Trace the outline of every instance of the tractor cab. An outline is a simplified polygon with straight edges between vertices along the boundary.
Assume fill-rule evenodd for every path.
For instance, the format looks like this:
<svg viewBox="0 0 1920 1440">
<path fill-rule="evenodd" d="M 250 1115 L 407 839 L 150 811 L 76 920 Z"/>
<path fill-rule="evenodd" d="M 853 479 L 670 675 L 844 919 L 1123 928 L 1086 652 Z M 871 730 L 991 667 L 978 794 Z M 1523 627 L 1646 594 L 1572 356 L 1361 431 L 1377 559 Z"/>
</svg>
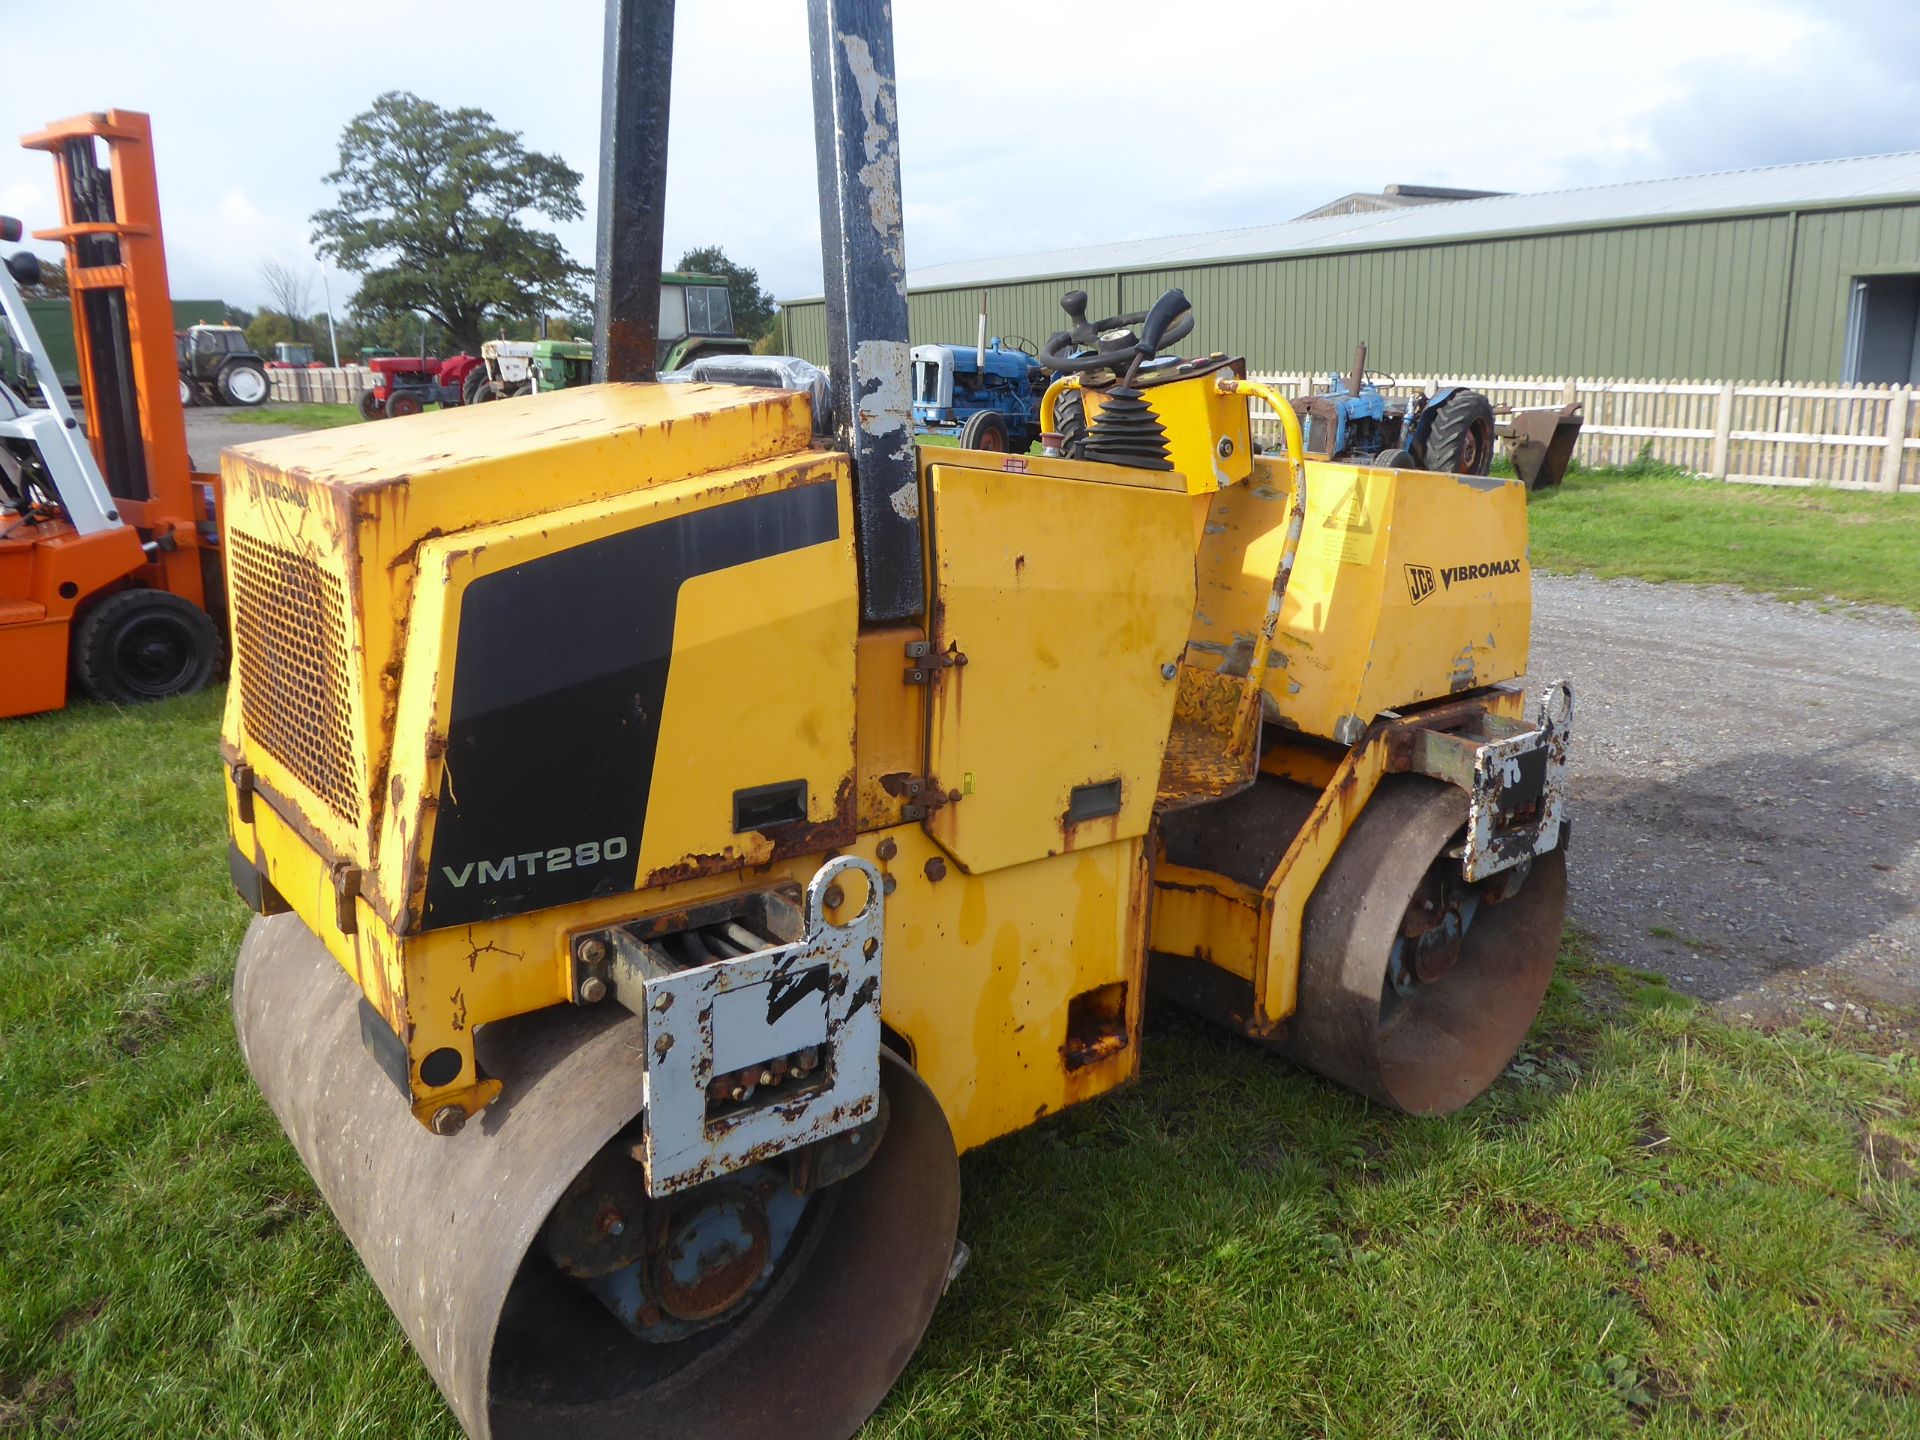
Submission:
<svg viewBox="0 0 1920 1440">
<path fill-rule="evenodd" d="M 736 333 L 728 286 L 718 277 L 688 272 L 662 272 L 656 370 L 660 372 L 674 371 L 702 356 L 729 353 L 748 353 L 751 343 Z"/>
<path fill-rule="evenodd" d="M 267 369 L 299 369 L 319 367 L 313 346 L 307 343 L 277 342 L 274 346 L 274 358 L 265 362 Z"/>
</svg>

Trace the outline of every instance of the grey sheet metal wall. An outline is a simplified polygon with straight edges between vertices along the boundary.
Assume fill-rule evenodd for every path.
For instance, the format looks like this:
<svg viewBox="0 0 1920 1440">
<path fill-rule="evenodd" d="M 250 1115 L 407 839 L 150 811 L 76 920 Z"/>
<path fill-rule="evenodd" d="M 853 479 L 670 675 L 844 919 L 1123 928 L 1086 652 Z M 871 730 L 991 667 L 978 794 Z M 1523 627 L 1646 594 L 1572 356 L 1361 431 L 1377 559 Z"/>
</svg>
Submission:
<svg viewBox="0 0 1920 1440">
<path fill-rule="evenodd" d="M 1226 262 L 1211 265 L 1041 279 L 988 286 L 991 334 L 1021 334 L 1038 343 L 1062 323 L 1057 296 L 1071 288 L 1087 289 L 1091 317 L 1148 306 L 1161 291 L 1179 285 L 1194 303 L 1199 323 L 1183 351 L 1242 353 L 1257 370 L 1345 369 L 1357 340 L 1369 341 L 1372 365 L 1385 371 L 1604 376 L 1634 378 L 1834 381 L 1842 375 L 1849 285 L 1856 274 L 1920 272 L 1920 208 L 1910 204 L 1750 215 Z M 972 343 L 980 286 L 913 292 L 909 312 L 915 342 Z M 790 352 L 818 360 L 824 353 L 824 310 L 817 301 L 784 306 Z"/>
</svg>

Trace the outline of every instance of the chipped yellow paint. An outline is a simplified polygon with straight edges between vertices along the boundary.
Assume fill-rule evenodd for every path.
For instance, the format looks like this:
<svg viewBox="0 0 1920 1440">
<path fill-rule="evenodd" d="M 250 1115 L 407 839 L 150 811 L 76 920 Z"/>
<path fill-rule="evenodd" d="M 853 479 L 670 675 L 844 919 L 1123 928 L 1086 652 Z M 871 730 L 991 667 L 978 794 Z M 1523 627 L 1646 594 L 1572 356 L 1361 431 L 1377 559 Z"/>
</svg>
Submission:
<svg viewBox="0 0 1920 1440">
<path fill-rule="evenodd" d="M 1194 598 L 1189 504 L 1184 494 L 936 462 L 927 479 L 936 526 L 928 769 L 937 789 L 957 798 L 930 811 L 926 827 L 966 870 L 978 873 L 1089 845 L 1146 834 L 1178 690 L 1173 671 L 1189 628 Z M 1070 814 L 1076 789 L 1118 785 L 1118 809 L 1080 820 Z"/>
</svg>

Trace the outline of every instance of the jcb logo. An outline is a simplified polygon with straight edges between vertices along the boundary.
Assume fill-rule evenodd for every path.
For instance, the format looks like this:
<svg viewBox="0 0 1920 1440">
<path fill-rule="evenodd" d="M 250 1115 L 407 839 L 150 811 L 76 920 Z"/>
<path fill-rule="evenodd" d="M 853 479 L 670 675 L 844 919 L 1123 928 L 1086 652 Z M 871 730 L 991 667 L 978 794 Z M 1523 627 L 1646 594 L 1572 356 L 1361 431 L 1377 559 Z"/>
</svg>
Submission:
<svg viewBox="0 0 1920 1440">
<path fill-rule="evenodd" d="M 1404 568 L 1412 604 L 1417 605 L 1435 592 L 1436 585 L 1435 573 L 1430 566 L 1407 564 Z"/>
</svg>

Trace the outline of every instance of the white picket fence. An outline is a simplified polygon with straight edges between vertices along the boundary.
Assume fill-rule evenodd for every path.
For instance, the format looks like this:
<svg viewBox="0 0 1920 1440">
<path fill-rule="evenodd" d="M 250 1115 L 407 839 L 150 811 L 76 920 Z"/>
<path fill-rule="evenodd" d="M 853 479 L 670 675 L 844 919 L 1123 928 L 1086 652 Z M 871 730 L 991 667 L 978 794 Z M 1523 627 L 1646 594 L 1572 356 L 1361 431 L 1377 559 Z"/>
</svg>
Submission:
<svg viewBox="0 0 1920 1440">
<path fill-rule="evenodd" d="M 335 368 L 305 369 L 268 369 L 271 402 L 281 404 L 357 404 L 362 394 L 371 389 L 373 371 L 360 365 Z"/>
<path fill-rule="evenodd" d="M 1647 450 L 1653 457 L 1712 478 L 1743 483 L 1920 492 L 1920 415 L 1911 387 L 1864 385 L 1813 386 L 1709 381 L 1650 381 L 1549 377 L 1400 377 L 1382 388 L 1392 397 L 1432 392 L 1441 385 L 1465 384 L 1484 392 L 1495 404 L 1523 408 L 1581 402 L 1585 419 L 1575 457 L 1585 464 L 1624 464 Z M 1256 376 L 1292 399 L 1327 385 L 1327 376 L 1292 373 Z M 1277 445 L 1278 424 L 1263 405 L 1255 408 L 1257 439 Z"/>
<path fill-rule="evenodd" d="M 1382 387 L 1391 397 L 1433 392 L 1442 385 L 1466 384 L 1486 393 L 1495 404 L 1523 408 L 1581 402 L 1585 419 L 1575 456 L 1584 464 L 1625 464 L 1648 450 L 1653 457 L 1712 478 L 1742 483 L 1920 492 L 1920 407 L 1913 404 L 1913 388 L 1869 385 L 1812 386 L 1708 381 L 1645 381 L 1548 377 L 1401 377 Z M 371 370 L 352 367 L 269 371 L 274 403 L 354 404 L 372 386 Z M 1326 386 L 1325 374 L 1269 373 L 1255 376 L 1291 399 Z M 1255 404 L 1256 437 L 1266 444 L 1279 444 L 1278 424 L 1264 405 Z"/>
</svg>

